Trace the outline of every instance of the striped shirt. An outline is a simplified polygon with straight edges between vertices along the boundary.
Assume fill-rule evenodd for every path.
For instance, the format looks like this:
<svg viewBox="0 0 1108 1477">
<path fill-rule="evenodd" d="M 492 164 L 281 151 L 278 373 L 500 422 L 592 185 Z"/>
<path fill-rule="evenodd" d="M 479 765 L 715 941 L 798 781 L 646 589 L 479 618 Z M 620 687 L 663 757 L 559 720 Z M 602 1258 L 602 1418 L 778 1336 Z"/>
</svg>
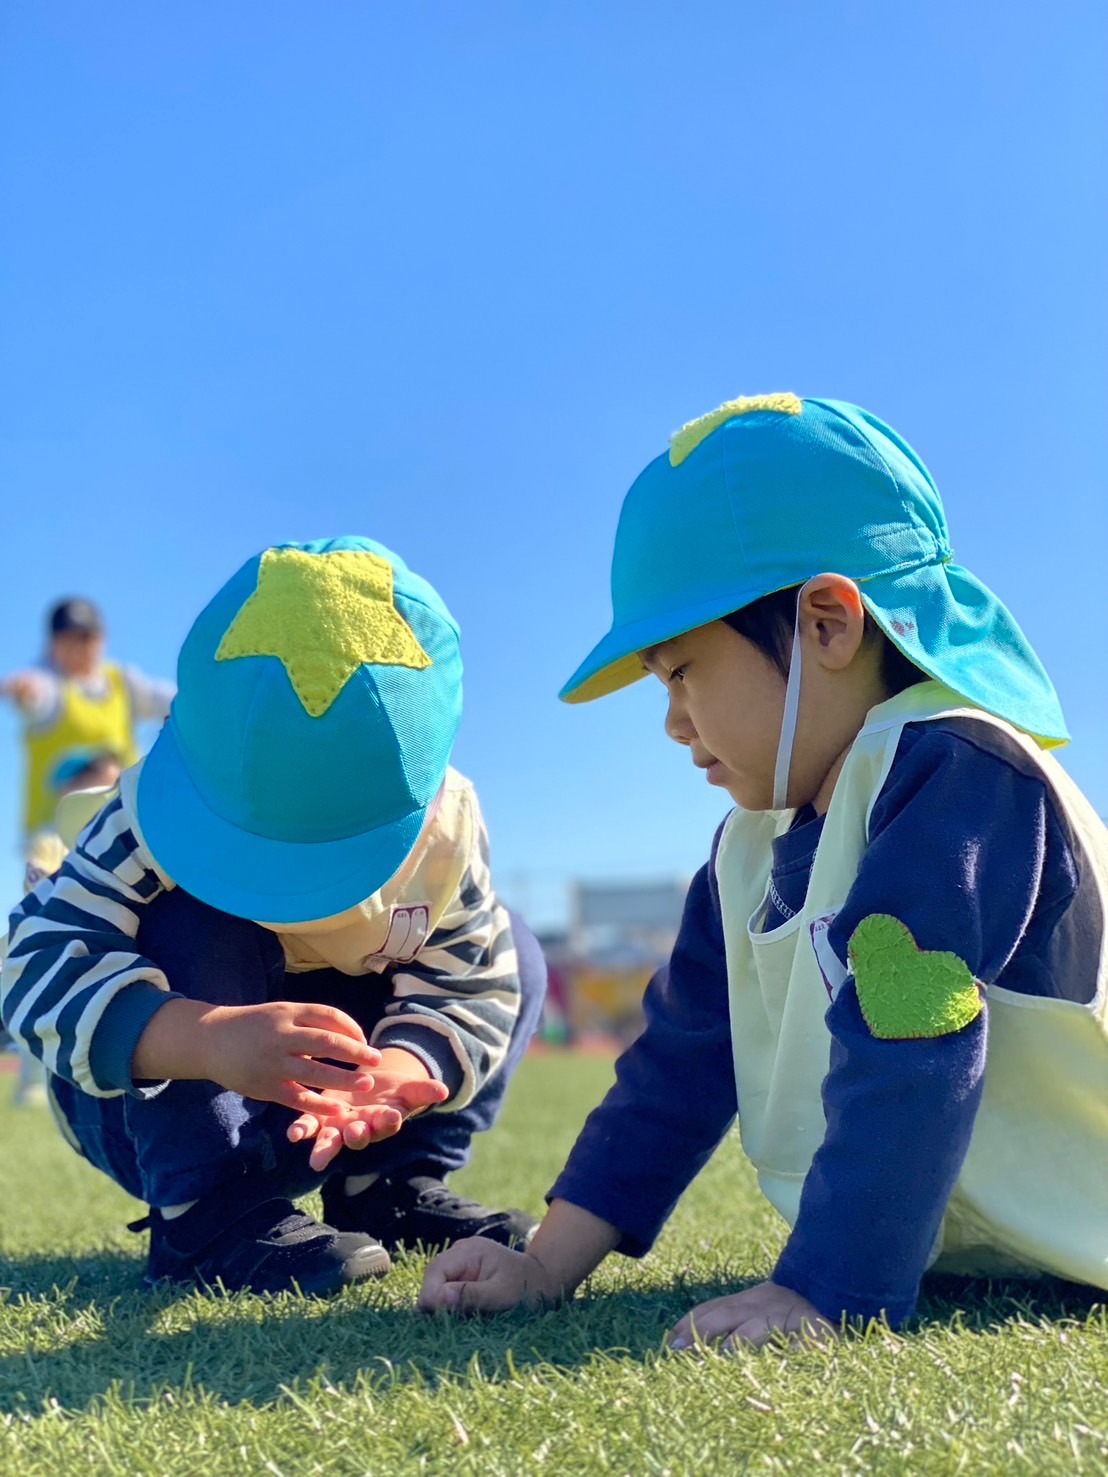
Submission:
<svg viewBox="0 0 1108 1477">
<path fill-rule="evenodd" d="M 380 892 L 349 912 L 315 923 L 275 926 L 292 973 L 335 967 L 348 975 L 376 976 L 392 997 L 372 1036 L 373 1045 L 402 1047 L 417 1055 L 452 1090 L 446 1108 L 463 1107 L 504 1060 L 519 1008 L 518 965 L 509 916 L 492 891 L 487 833 L 472 783 L 450 769 L 436 813 L 405 865 Z M 151 1016 L 172 993 L 172 978 L 135 950 L 142 907 L 176 885 L 158 865 L 144 842 L 133 801 L 141 763 L 125 773 L 119 789 L 87 827 L 56 874 L 40 882 L 11 914 L 8 950 L 0 978 L 0 1013 L 7 1028 L 47 1069 L 94 1096 L 136 1092 L 129 1068 L 135 1047 Z"/>
</svg>

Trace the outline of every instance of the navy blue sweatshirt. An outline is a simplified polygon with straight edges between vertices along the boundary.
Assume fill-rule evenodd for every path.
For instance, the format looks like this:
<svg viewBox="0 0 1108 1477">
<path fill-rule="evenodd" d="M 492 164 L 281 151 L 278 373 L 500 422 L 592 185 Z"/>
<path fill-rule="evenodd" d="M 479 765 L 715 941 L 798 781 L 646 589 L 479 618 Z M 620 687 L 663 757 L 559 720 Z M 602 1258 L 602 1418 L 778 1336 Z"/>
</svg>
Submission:
<svg viewBox="0 0 1108 1477">
<path fill-rule="evenodd" d="M 908 925 L 920 949 L 954 951 L 982 985 L 1085 1001 L 1094 997 L 1097 947 L 1103 926 L 1099 894 L 1079 843 L 1036 767 L 1001 730 L 968 717 L 905 727 L 893 766 L 872 811 L 868 846 L 844 906 L 830 930 L 829 941 L 844 968 L 853 929 L 870 914 L 890 914 Z M 798 1217 L 772 1278 L 807 1297 L 826 1317 L 886 1315 L 894 1327 L 910 1315 L 953 1187 L 968 1148 L 983 1085 L 987 1046 L 987 1007 L 964 1029 L 935 1039 L 879 1040 L 868 1030 L 850 974 L 827 1011 L 831 1063 L 822 1088 L 827 1131 L 806 1178 Z M 644 998 L 645 1030 L 616 1063 L 616 1083 L 588 1120 L 550 1196 L 582 1206 L 621 1230 L 620 1251 L 639 1256 L 649 1249 L 677 1200 L 713 1152 L 737 1112 L 722 921 L 714 867 L 718 831 L 711 859 L 691 883 L 679 936 L 668 966 L 654 976 Z M 823 819 L 808 808 L 775 844 L 766 928 L 777 927 L 803 905 Z"/>
</svg>

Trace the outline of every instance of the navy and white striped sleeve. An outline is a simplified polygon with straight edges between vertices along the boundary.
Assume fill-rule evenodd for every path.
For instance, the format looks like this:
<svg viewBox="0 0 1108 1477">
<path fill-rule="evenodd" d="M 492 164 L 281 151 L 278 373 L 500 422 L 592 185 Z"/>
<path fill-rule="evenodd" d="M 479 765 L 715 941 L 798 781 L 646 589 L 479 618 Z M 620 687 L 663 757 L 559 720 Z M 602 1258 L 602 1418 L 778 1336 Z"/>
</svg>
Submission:
<svg viewBox="0 0 1108 1477">
<path fill-rule="evenodd" d="M 151 1017 L 171 995 L 165 974 L 134 950 L 141 908 L 173 884 L 157 868 L 137 835 L 127 807 L 117 793 L 86 828 L 73 851 L 52 878 L 43 879 L 11 914 L 8 949 L 0 978 L 0 1014 L 9 1031 L 50 1071 L 95 1097 L 138 1091 L 132 1082 L 130 1066 L 135 1046 Z"/>
<path fill-rule="evenodd" d="M 391 976 L 392 998 L 372 1036 L 372 1045 L 404 1048 L 422 1059 L 434 1076 L 446 1083 L 452 1095 L 438 1111 L 462 1108 L 502 1065 L 520 1009 L 519 965 L 508 912 L 495 896 L 491 880 L 487 831 L 474 793 L 471 789 L 472 836 L 467 863 L 457 891 L 414 962 L 397 967 Z"/>
</svg>

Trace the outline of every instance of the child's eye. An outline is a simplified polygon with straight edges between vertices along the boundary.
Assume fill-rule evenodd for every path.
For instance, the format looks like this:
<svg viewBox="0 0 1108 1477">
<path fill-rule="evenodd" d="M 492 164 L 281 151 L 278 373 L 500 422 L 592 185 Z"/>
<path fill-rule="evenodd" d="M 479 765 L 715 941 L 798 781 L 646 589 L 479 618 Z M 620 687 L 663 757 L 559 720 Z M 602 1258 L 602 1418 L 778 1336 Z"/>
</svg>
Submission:
<svg viewBox="0 0 1108 1477">
<path fill-rule="evenodd" d="M 683 664 L 672 669 L 669 675 L 669 680 L 674 681 L 683 682 L 684 677 L 686 670 L 687 664 Z"/>
</svg>

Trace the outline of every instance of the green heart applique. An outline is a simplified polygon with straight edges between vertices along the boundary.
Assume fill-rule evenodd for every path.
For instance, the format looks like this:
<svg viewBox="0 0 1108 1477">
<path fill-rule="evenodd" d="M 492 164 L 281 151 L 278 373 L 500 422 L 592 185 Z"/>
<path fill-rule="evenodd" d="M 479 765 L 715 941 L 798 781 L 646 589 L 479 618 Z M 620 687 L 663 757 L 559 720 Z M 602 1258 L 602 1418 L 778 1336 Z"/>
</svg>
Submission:
<svg viewBox="0 0 1108 1477">
<path fill-rule="evenodd" d="M 873 1035 L 880 1039 L 935 1038 L 961 1030 L 978 1017 L 983 1003 L 974 975 L 965 962 L 953 952 L 920 950 L 907 926 L 891 915 L 873 914 L 864 919 L 855 929 L 848 944 L 848 954 L 863 1015 Z"/>
</svg>

